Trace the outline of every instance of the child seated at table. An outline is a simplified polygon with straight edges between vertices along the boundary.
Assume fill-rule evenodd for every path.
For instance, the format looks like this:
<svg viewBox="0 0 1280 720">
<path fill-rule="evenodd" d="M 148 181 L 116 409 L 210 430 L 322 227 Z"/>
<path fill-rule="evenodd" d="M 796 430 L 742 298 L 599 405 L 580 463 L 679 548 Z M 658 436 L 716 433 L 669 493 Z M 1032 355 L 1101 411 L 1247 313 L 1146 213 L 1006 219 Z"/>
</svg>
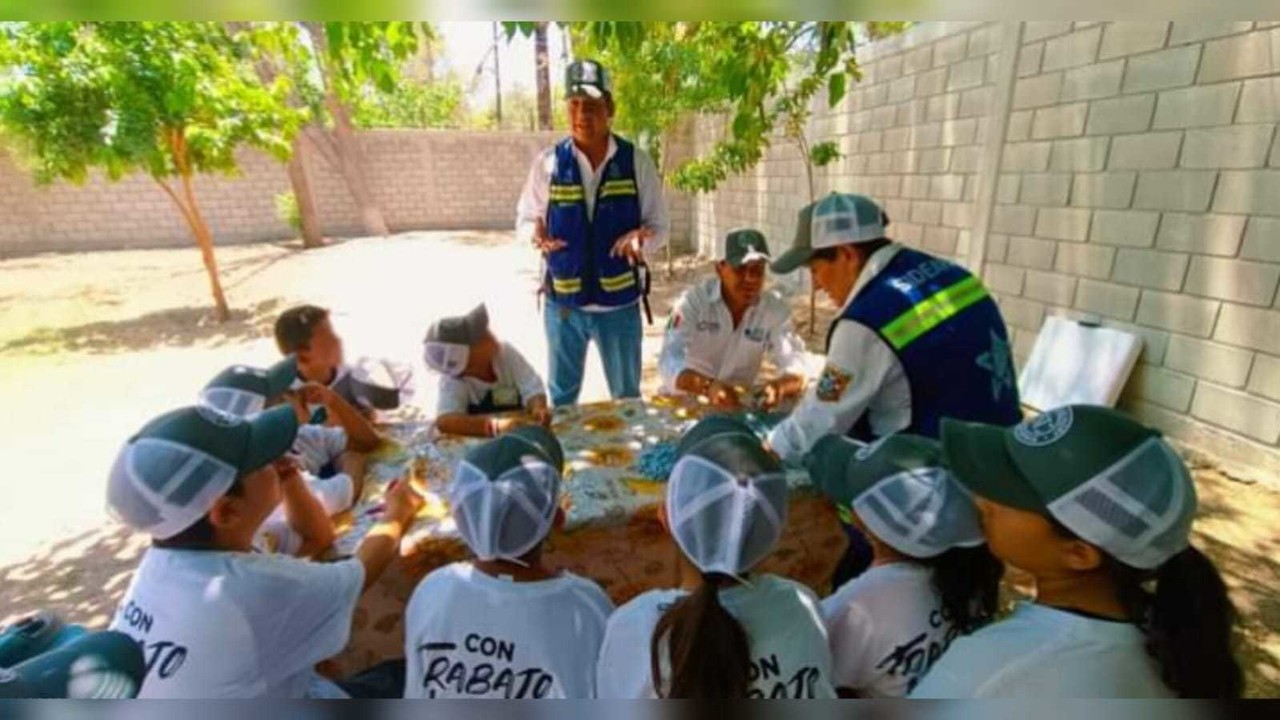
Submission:
<svg viewBox="0 0 1280 720">
<path fill-rule="evenodd" d="M 374 410 L 361 404 L 350 369 L 345 362 L 343 342 L 334 330 L 328 309 L 312 305 L 302 305 L 288 309 L 279 316 L 274 325 L 275 340 L 282 355 L 296 358 L 295 378 L 291 378 L 291 385 L 296 388 L 308 382 L 314 382 L 331 389 L 367 418 L 372 416 Z M 318 424 L 334 423 L 326 408 L 313 403 L 311 422 Z"/>
<path fill-rule="evenodd" d="M 776 546 L 786 521 L 790 493 L 783 468 L 745 424 L 722 415 L 700 421 L 681 441 L 659 517 L 679 548 L 680 588 L 647 592 L 618 609 L 609 621 L 598 664 L 596 697 L 634 699 L 833 698 L 830 650 L 817 599 L 809 589 L 775 575 L 750 573 Z"/>
<path fill-rule="evenodd" d="M 588 699 L 594 696 L 596 658 L 612 604 L 600 587 L 590 580 L 552 570 L 543 563 L 543 544 L 551 529 L 565 521 L 559 504 L 563 453 L 558 440 L 545 428 L 527 425 L 468 451 L 456 467 L 449 500 L 459 534 L 477 559 L 458 563 L 433 571 L 416 588 L 405 611 L 406 698 Z"/>
<path fill-rule="evenodd" d="M 995 617 L 1003 565 L 985 548 L 975 503 L 944 466 L 941 447 L 936 440 L 896 433 L 867 448 L 835 434 L 819 441 L 805 461 L 813 483 L 836 502 L 851 524 L 865 535 L 873 550 L 872 566 L 821 602 L 832 652 L 834 681 L 841 695 L 868 698 L 906 696 L 957 637 L 977 630 Z"/>
<path fill-rule="evenodd" d="M 275 407 L 247 419 L 203 405 L 174 410 L 152 420 L 124 444 L 108 477 L 107 500 L 113 515 L 125 525 L 152 538 L 109 629 L 129 634 L 144 650 L 147 672 L 140 698 L 291 698 L 348 696 L 348 690 L 372 686 L 322 680 L 313 667 L 340 652 L 348 642 L 356 603 L 363 590 L 372 585 L 397 555 L 401 536 L 423 501 L 404 481 L 388 490 L 385 509 L 352 558 L 326 564 L 253 551 L 253 538 L 281 498 L 280 462 L 293 444 L 299 426 L 294 407 Z M 402 693 L 402 672 L 393 696 Z"/>
<path fill-rule="evenodd" d="M 255 417 L 266 408 L 285 403 L 293 405 L 301 424 L 288 456 L 292 461 L 288 477 L 300 470 L 304 483 L 283 482 L 283 502 L 261 527 L 254 544 L 258 550 L 299 556 L 312 557 L 327 548 L 335 538 L 331 516 L 351 508 L 362 494 L 367 453 L 377 448 L 382 440 L 367 419 L 333 390 L 316 383 L 307 383 L 291 391 L 297 372 L 293 355 L 265 370 L 239 364 L 225 369 L 206 385 L 199 396 L 202 403 L 244 418 Z M 311 404 L 323 405 L 338 424 L 333 426 L 308 424 Z"/>
<path fill-rule="evenodd" d="M 547 427 L 551 418 L 544 382 L 519 351 L 509 344 L 498 340 L 490 330 L 487 310 L 483 303 L 466 315 L 439 319 L 429 328 L 424 343 L 424 359 L 427 366 L 440 374 L 436 426 L 441 433 L 481 437 L 495 437 L 530 420 Z M 505 414 L 517 412 L 527 413 L 524 417 Z"/>
</svg>

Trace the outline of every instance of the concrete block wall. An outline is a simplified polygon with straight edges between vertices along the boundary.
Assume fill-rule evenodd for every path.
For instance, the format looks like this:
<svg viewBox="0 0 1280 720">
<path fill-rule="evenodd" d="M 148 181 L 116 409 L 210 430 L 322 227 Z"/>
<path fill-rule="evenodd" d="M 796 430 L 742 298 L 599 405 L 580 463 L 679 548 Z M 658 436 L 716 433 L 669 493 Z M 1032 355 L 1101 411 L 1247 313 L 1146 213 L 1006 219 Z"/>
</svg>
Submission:
<svg viewBox="0 0 1280 720">
<path fill-rule="evenodd" d="M 976 267 L 1002 307 L 1020 363 L 1026 359 L 1045 316 L 1058 314 L 1119 327 L 1141 335 L 1145 347 L 1138 370 L 1124 391 L 1122 406 L 1190 444 L 1204 448 L 1246 474 L 1280 476 L 1280 140 L 1280 25 L 1271 22 L 1129 22 L 925 23 L 896 38 L 870 46 L 860 57 L 865 79 L 831 112 L 821 99 L 815 105 L 812 139 L 837 141 L 846 157 L 821 176 L 819 192 L 835 187 L 869 194 L 884 204 L 893 220 L 891 236 Z M 757 223 L 788 245 L 796 210 L 808 200 L 797 181 L 803 169 L 794 151 L 779 142 L 758 169 L 695 202 L 699 244 L 705 248 L 730 225 Z M 698 141 L 705 148 L 716 128 L 705 120 Z"/>
<path fill-rule="evenodd" d="M 516 201 L 536 153 L 560 137 L 555 133 L 377 130 L 360 133 L 368 183 L 393 230 L 469 228 L 504 228 L 513 226 Z M 185 225 L 168 197 L 149 176 L 135 174 L 112 183 L 96 173 L 82 186 L 60 182 L 37 188 L 27 171 L 5 152 L 0 154 L 0 257 L 49 251 L 184 246 L 193 243 Z M 234 176 L 200 176 L 194 181 L 201 208 L 219 244 L 289 238 L 295 233 L 276 217 L 275 196 L 290 189 L 285 167 L 275 159 L 254 151 L 240 153 L 240 172 Z M 356 207 L 340 175 L 313 149 L 303 156 L 326 235 L 342 236 L 364 234 Z"/>
</svg>

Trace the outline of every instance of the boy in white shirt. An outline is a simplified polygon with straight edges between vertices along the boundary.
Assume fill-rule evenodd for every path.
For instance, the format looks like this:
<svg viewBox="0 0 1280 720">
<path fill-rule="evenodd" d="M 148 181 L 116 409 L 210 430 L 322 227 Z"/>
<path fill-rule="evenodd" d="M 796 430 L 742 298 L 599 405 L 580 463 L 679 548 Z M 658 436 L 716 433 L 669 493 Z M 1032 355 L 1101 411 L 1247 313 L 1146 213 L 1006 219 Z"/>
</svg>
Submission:
<svg viewBox="0 0 1280 720">
<path fill-rule="evenodd" d="M 523 427 L 469 451 L 457 466 L 449 500 L 460 535 L 476 556 L 476 561 L 457 563 L 432 572 L 416 588 L 405 611 L 406 698 L 585 699 L 595 696 L 595 662 L 612 602 L 593 581 L 551 570 L 542 565 L 542 544 L 553 526 L 564 521 L 559 504 L 563 454 L 557 439 L 543 427 Z"/>
<path fill-rule="evenodd" d="M 284 483 L 284 501 L 261 527 L 254 546 L 261 551 L 313 557 L 328 547 L 335 537 L 330 517 L 352 507 L 362 492 L 367 453 L 376 450 L 382 439 L 366 418 L 334 391 L 316 383 L 307 383 L 291 391 L 296 372 L 296 360 L 290 356 L 265 370 L 243 365 L 231 366 L 220 373 L 201 390 L 200 403 L 249 419 L 272 405 L 287 402 L 294 406 L 301 424 L 289 455 L 303 475 L 310 493 L 293 495 L 294 483 Z M 337 425 L 307 424 L 312 404 L 321 404 Z"/>
<path fill-rule="evenodd" d="M 690 288 L 681 297 L 670 315 L 658 364 L 665 392 L 689 392 L 709 399 L 712 404 L 726 410 L 739 409 L 745 400 L 739 390 L 755 388 L 766 352 L 780 375 L 777 379 L 758 385 L 763 407 L 770 409 L 803 393 L 806 360 L 805 343 L 794 328 L 789 305 L 777 293 L 763 289 L 770 255 L 764 235 L 755 229 L 739 229 L 726 235 L 724 251 L 716 265 L 716 276 Z"/>
<path fill-rule="evenodd" d="M 494 437 L 530 421 L 546 426 L 550 424 L 551 414 L 543 381 L 523 356 L 510 344 L 499 341 L 490 330 L 487 309 L 482 303 L 466 315 L 440 319 L 429 328 L 424 343 L 424 359 L 427 366 L 439 374 L 436 427 L 441 433 L 481 437 Z M 499 416 L 511 412 L 524 412 L 526 417 Z"/>
<path fill-rule="evenodd" d="M 148 671 L 139 696 L 145 698 L 261 698 L 345 697 L 343 689 L 315 673 L 314 665 L 340 652 L 348 641 L 356 601 L 397 555 L 400 538 L 423 500 L 403 482 L 389 490 L 381 521 L 372 528 L 352 558 L 332 563 L 312 562 L 282 555 L 253 553 L 252 542 L 259 527 L 281 502 L 279 462 L 295 440 L 299 422 L 292 407 L 276 407 L 247 420 L 201 404 L 172 411 L 152 420 L 125 444 L 112 467 L 107 490 L 108 507 L 119 521 L 153 538 L 110 626 L 133 637 L 143 649 Z"/>
<path fill-rule="evenodd" d="M 815 595 L 800 584 L 772 575 L 747 575 L 775 548 L 786 520 L 789 495 L 785 471 L 745 424 L 721 415 L 701 421 L 681 440 L 660 517 L 679 547 L 680 589 L 648 591 L 618 609 L 610 619 L 597 669 L 597 693 L 600 698 L 730 699 L 735 698 L 834 698 L 828 642 Z"/>
<path fill-rule="evenodd" d="M 940 447 L 935 440 L 897 433 L 866 447 L 839 435 L 821 439 L 806 460 L 812 482 L 835 501 L 842 517 L 865 535 L 874 552 L 871 567 L 822 601 L 823 616 L 829 633 L 835 683 L 842 696 L 877 698 L 905 697 L 958 635 L 969 633 L 988 622 L 996 613 L 1003 566 L 984 548 L 978 515 L 970 497 L 943 466 Z"/>
</svg>

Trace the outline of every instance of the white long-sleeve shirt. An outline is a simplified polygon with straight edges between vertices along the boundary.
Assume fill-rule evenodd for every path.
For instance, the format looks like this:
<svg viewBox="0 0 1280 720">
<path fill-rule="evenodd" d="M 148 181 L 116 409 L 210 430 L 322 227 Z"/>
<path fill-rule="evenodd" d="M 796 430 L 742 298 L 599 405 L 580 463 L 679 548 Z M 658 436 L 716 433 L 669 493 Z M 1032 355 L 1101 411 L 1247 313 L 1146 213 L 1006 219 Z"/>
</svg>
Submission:
<svg viewBox="0 0 1280 720">
<path fill-rule="evenodd" d="M 647 254 L 662 247 L 668 240 L 669 224 L 662 183 L 653 160 L 637 146 L 634 153 L 634 160 L 638 198 L 641 214 L 641 225 L 654 233 L 643 245 L 643 251 Z M 535 235 L 537 221 L 546 219 L 550 190 L 550 182 L 556 163 L 554 144 L 540 153 L 533 163 L 517 205 L 516 236 L 519 242 L 531 244 Z M 605 160 L 594 169 L 587 156 L 575 144 L 574 151 L 582 179 L 588 219 L 593 217 L 597 191 L 603 177 L 604 169 L 617 151 L 617 144 L 611 135 Z M 587 305 L 583 310 L 594 311 L 616 310 L 620 308 Z"/>
<path fill-rule="evenodd" d="M 786 461 L 797 462 L 823 437 L 829 434 L 845 435 L 866 412 L 873 434 L 882 436 L 905 429 L 911 422 L 911 389 L 905 372 L 896 354 L 874 329 L 848 319 L 837 320 L 828 351 L 826 365 L 817 380 L 811 384 L 793 412 L 769 433 L 769 445 Z M 866 284 L 883 270 L 900 250 L 901 245 L 889 244 L 872 254 L 837 317 L 841 315 Z"/>
<path fill-rule="evenodd" d="M 719 278 L 711 278 L 688 289 L 676 304 L 666 330 L 659 365 L 665 392 L 676 392 L 676 378 L 687 369 L 732 385 L 750 386 L 756 383 L 766 352 L 780 374 L 805 376 L 807 355 L 803 341 L 795 329 L 789 306 L 780 296 L 771 291 L 765 291 L 757 302 L 746 311 L 738 327 L 734 327 L 731 313 L 723 298 Z"/>
</svg>

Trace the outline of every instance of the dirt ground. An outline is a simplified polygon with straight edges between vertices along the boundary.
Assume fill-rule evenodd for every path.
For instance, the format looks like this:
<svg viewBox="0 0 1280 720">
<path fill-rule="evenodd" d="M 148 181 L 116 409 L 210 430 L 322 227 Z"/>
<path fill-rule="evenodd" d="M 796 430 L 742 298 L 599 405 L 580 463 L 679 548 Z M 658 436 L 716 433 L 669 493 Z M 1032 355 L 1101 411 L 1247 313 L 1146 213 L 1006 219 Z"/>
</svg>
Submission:
<svg viewBox="0 0 1280 720">
<path fill-rule="evenodd" d="M 545 367 L 546 350 L 533 293 L 537 261 L 506 232 L 433 232 L 353 240 L 302 253 L 293 243 L 226 247 L 218 254 L 234 318 L 224 325 L 209 321 L 207 283 L 195 249 L 106 252 L 40 256 L 0 261 L 0 452 L 8 476 L 0 486 L 0 623 L 40 607 L 95 626 L 106 625 L 147 541 L 108 520 L 103 505 L 103 484 L 113 456 L 128 434 L 159 412 L 194 400 L 197 390 L 220 369 L 235 362 L 266 364 L 276 357 L 269 326 L 280 309 L 304 301 L 331 307 L 349 358 L 365 355 L 396 358 L 418 365 L 421 336 L 432 318 L 487 301 L 496 333 L 524 350 L 535 367 Z M 1196 471 L 1201 507 L 1196 540 L 1221 566 L 1242 618 L 1241 657 L 1248 669 L 1250 696 L 1280 696 L 1280 493 L 1272 485 L 1245 485 L 1205 465 Z M 654 366 L 669 304 L 687 284 L 709 272 L 707 263 L 680 257 L 670 280 L 661 261 L 655 263 L 654 325 L 645 329 L 646 391 L 657 387 Z M 597 360 L 591 357 L 583 401 L 608 397 Z M 812 349 L 819 350 L 832 308 L 821 304 Z M 797 318 L 808 324 L 808 297 L 796 298 Z M 416 402 L 431 403 L 432 390 L 421 382 Z"/>
</svg>

